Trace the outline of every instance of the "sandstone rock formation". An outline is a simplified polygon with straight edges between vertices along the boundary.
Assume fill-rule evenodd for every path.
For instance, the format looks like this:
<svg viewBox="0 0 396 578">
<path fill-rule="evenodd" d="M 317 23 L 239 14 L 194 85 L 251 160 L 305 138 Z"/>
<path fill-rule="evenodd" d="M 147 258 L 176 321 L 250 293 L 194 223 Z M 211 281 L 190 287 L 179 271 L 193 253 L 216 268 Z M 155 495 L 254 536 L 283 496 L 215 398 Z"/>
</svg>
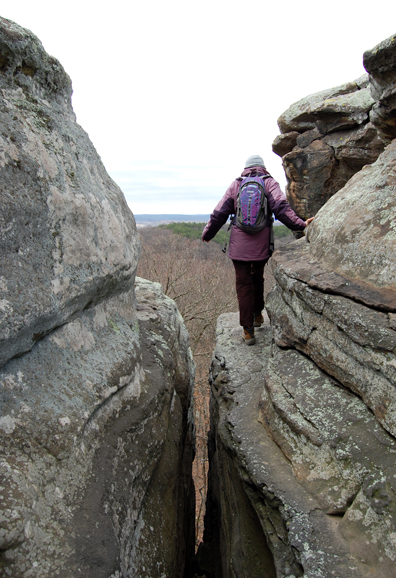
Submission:
<svg viewBox="0 0 396 578">
<path fill-rule="evenodd" d="M 356 565 L 355 576 L 391 577 L 396 557 L 396 486 L 395 481 L 396 393 L 396 279 L 395 275 L 396 235 L 396 173 L 394 169 L 396 146 L 395 140 L 371 166 L 366 167 L 359 173 L 320 210 L 309 234 L 309 244 L 301 240 L 273 254 L 272 269 L 276 283 L 267 300 L 275 344 L 266 377 L 266 387 L 262 397 L 262 422 L 292 464 L 296 477 L 320 503 L 324 515 L 342 515 L 337 529 Z"/>
<path fill-rule="evenodd" d="M 220 577 L 339 578 L 391 578 L 395 575 L 396 543 L 396 140 L 391 141 L 378 157 L 377 143 L 384 145 L 392 130 L 391 96 L 396 89 L 387 50 L 396 53 L 392 38 L 364 59 L 382 70 L 382 102 L 374 109 L 374 102 L 359 116 L 370 96 L 355 95 L 360 106 L 346 113 L 340 106 L 338 122 L 334 102 L 329 117 L 321 116 L 326 107 L 323 98 L 308 98 L 309 108 L 300 101 L 283 120 L 286 133 L 284 142 L 308 143 L 326 125 L 332 129 L 362 121 L 361 130 L 374 131 L 372 162 L 360 170 L 322 206 L 304 238 L 279 248 L 270 260 L 266 306 L 270 321 L 257 332 L 257 345 L 251 348 L 243 345 L 237 315 L 230 314 L 219 318 L 217 343 L 212 366 L 212 417 L 210 439 L 210 490 L 207 515 L 206 546 L 221 554 L 213 559 L 211 576 Z M 330 132 L 326 138 L 312 141 L 318 149 L 343 132 Z M 304 204 L 304 190 L 296 190 L 297 201 Z"/>
<path fill-rule="evenodd" d="M 364 53 L 363 60 L 364 66 L 369 74 L 369 86 L 372 98 L 376 101 L 370 113 L 370 120 L 378 129 L 385 138 L 396 139 L 396 37 L 395 35 L 387 39 L 371 50 Z"/>
<path fill-rule="evenodd" d="M 159 577 L 165 575 L 182 577 L 187 558 L 192 556 L 194 524 L 194 495 L 191 477 L 191 465 L 193 452 L 191 402 L 193 371 L 187 333 L 174 303 L 163 295 L 159 285 L 140 280 L 137 286 L 137 314 L 131 299 L 133 293 L 117 296 L 91 308 L 36 343 L 30 352 L 7 363 L 0 371 L 2 399 L 1 434 L 2 473 L 1 550 L 0 567 L 4 576 L 67 577 L 81 575 L 94 578 L 149 575 Z"/>
<path fill-rule="evenodd" d="M 192 486 L 193 422 L 192 410 L 193 364 L 185 327 L 174 303 L 163 295 L 160 286 L 139 279 L 134 289 L 140 242 L 133 217 L 119 188 L 108 176 L 89 138 L 77 123 L 71 106 L 71 82 L 59 63 L 47 55 L 35 35 L 6 20 L 0 18 L 0 81 L 1 85 L 0 194 L 2 209 L 0 216 L 0 437 L 0 572 L 1 576 L 43 578 L 62 577 L 123 578 L 129 576 L 182 577 L 194 547 L 194 494 Z"/>
<path fill-rule="evenodd" d="M 285 577 L 328 578 L 335 576 L 345 578 L 374 576 L 384 578 L 392 577 L 396 553 L 394 510 L 395 506 L 396 442 L 378 423 L 363 401 L 315 365 L 313 361 L 293 348 L 282 349 L 272 343 L 272 330 L 268 322 L 257 333 L 256 347 L 242 347 L 237 314 L 225 314 L 219 318 L 217 343 L 212 368 L 212 386 L 210 450 L 210 485 L 205 540 L 210 543 L 215 554 L 211 575 L 259 578 Z"/>
<path fill-rule="evenodd" d="M 1 363 L 30 349 L 38 339 L 85 308 L 109 296 L 126 291 L 132 286 L 139 250 L 134 219 L 120 190 L 107 174 L 88 136 L 76 122 L 71 105 L 71 82 L 58 61 L 46 54 L 38 39 L 11 22 L 1 19 L 0 53 L 1 121 L 2 131 L 0 137 L 1 195 L 2 209 L 0 216 L 2 249 L 0 253 L 1 321 L 0 329 Z"/>
<path fill-rule="evenodd" d="M 279 117 L 278 122 L 281 133 L 273 143 L 273 151 L 282 157 L 287 180 L 287 196 L 294 210 L 303 218 L 314 216 L 333 194 L 342 188 L 352 176 L 366 165 L 373 163 L 391 140 L 396 137 L 396 98 L 395 94 L 396 78 L 395 74 L 396 50 L 396 37 L 392 37 L 364 54 L 364 65 L 368 73 L 355 81 L 305 97 L 293 105 Z"/>
<path fill-rule="evenodd" d="M 368 74 L 356 81 L 309 96 L 291 106 L 277 121 L 282 134 L 274 141 L 273 150 L 283 158 L 283 163 L 287 178 L 287 196 L 294 210 L 304 218 L 315 215 L 318 211 L 336 191 L 343 187 L 348 180 L 365 165 L 374 162 L 383 149 L 387 141 L 380 137 L 377 129 L 369 120 L 369 113 L 375 102 L 371 96 L 368 86 Z"/>
</svg>

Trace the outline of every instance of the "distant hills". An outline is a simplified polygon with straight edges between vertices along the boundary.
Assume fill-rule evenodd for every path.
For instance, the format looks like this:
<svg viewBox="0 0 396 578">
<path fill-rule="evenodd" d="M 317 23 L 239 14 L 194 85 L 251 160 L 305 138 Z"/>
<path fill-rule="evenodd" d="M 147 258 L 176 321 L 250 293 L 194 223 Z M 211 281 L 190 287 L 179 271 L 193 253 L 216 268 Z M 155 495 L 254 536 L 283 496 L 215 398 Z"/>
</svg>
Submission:
<svg viewBox="0 0 396 578">
<path fill-rule="evenodd" d="M 135 219 L 138 226 L 157 226 L 161 224 L 166 224 L 174 222 L 208 222 L 210 214 L 182 215 L 184 214 L 134 214 Z"/>
<path fill-rule="evenodd" d="M 205 223 L 209 220 L 210 214 L 197 214 L 193 215 L 175 214 L 134 214 L 135 219 L 138 227 L 151 226 L 155 226 L 177 222 L 188 222 Z M 275 220 L 274 224 L 278 225 L 282 224 L 279 221 Z"/>
</svg>

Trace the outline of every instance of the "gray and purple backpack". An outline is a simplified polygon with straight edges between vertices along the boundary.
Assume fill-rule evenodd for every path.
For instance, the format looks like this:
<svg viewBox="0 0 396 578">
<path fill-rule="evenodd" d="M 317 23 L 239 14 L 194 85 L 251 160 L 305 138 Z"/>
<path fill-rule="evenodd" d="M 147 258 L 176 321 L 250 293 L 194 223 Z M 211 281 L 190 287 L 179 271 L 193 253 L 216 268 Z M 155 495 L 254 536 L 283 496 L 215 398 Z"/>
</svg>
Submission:
<svg viewBox="0 0 396 578">
<path fill-rule="evenodd" d="M 233 222 L 239 228 L 247 233 L 254 234 L 260 231 L 272 223 L 272 217 L 269 213 L 268 206 L 268 201 L 265 189 L 265 179 L 271 175 L 264 175 L 262 176 L 251 176 L 243 178 L 241 182 L 236 201 L 236 214 Z"/>
</svg>

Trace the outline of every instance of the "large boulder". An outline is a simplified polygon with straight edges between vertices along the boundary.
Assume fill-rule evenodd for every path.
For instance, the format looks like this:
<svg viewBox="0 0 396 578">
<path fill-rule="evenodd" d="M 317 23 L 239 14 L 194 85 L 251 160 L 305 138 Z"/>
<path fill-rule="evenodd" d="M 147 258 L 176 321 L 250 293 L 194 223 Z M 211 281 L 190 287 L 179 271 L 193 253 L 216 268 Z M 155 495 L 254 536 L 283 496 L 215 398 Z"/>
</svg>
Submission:
<svg viewBox="0 0 396 578">
<path fill-rule="evenodd" d="M 395 439 L 385 432 L 373 415 L 360 398 L 352 394 L 319 368 L 304 355 L 294 350 L 283 350 L 273 346 L 272 355 L 267 370 L 264 389 L 262 394 L 260 421 L 280 448 L 284 456 L 289 460 L 300 488 L 296 485 L 296 493 L 301 495 L 305 489 L 319 504 L 317 522 L 335 524 L 334 533 L 330 532 L 327 537 L 335 547 L 342 541 L 344 553 L 338 552 L 345 562 L 349 561 L 349 568 L 340 573 L 335 570 L 337 563 L 331 563 L 322 574 L 344 576 L 353 570 L 352 575 L 387 578 L 392 575 L 396 551 L 393 537 L 395 528 L 395 467 L 396 444 Z M 313 553 L 317 559 L 321 556 L 321 547 Z M 326 537 L 322 535 L 321 539 L 326 546 Z"/>
<path fill-rule="evenodd" d="M 85 308 L 132 288 L 140 247 L 133 216 L 119 187 L 111 180 L 87 135 L 77 123 L 71 105 L 72 83 L 60 64 L 45 52 L 39 40 L 30 32 L 0 17 L 0 120 L 2 127 L 0 138 L 0 200 L 2 207 L 0 217 L 0 366 L 10 359 L 27 351 L 47 333 L 71 319 Z"/>
<path fill-rule="evenodd" d="M 325 268 L 351 279 L 359 280 L 375 287 L 392 290 L 396 299 L 396 143 L 394 140 L 385 150 L 374 164 L 367 166 L 353 177 L 345 188 L 334 195 L 317 215 L 309 231 L 309 255 L 324 264 Z"/>
<path fill-rule="evenodd" d="M 396 234 L 394 227 L 396 216 L 396 141 L 393 141 L 375 163 L 358 172 L 320 211 L 308 232 L 309 244 L 303 240 L 277 251 L 273 257 L 271 267 L 277 284 L 267 297 L 267 308 L 270 314 L 276 343 L 282 347 L 294 347 L 308 355 L 323 369 L 361 397 L 380 422 L 392 435 L 396 435 L 396 375 L 395 371 L 396 331 Z"/>
<path fill-rule="evenodd" d="M 375 103 L 369 87 L 369 76 L 366 74 L 355 81 L 305 97 L 293 105 L 279 117 L 278 124 L 282 134 L 277 137 L 273 144 L 273 151 L 282 157 L 287 180 L 287 195 L 293 209 L 303 218 L 314 216 L 333 194 L 342 188 L 350 178 L 364 166 L 374 162 L 389 141 L 370 120 L 370 113 Z"/>
<path fill-rule="evenodd" d="M 8 20 L 0 19 L 0 116 L 3 128 L 0 137 L 0 194 L 2 206 L 0 217 L 0 478 L 0 572 L 1 576 L 43 578 L 80 576 L 96 578 L 121 578 L 146 575 L 183 577 L 194 552 L 194 493 L 191 473 L 194 447 L 192 401 L 194 368 L 186 330 L 175 303 L 163 295 L 160 285 L 134 279 L 141 245 L 133 217 L 119 188 L 108 176 L 89 138 L 77 123 L 71 106 L 71 82 L 59 63 L 46 54 L 37 37 Z"/>
<path fill-rule="evenodd" d="M 74 320 L 51 332 L 22 357 L 10 361 L 0 370 L 1 414 L 0 420 L 1 448 L 0 575 L 5 576 L 30 576 L 36 578 L 83 576 L 87 578 L 141 576 L 146 572 L 154 578 L 166 575 L 182 578 L 194 548 L 194 493 L 191 475 L 193 452 L 192 396 L 193 364 L 186 330 L 174 302 L 163 295 L 160 286 L 143 280 L 137 280 L 137 313 L 132 292 L 109 299 L 88 309 Z"/>
<path fill-rule="evenodd" d="M 278 126 L 283 134 L 295 131 L 302 133 L 317 128 L 321 134 L 324 134 L 362 124 L 368 121 L 369 112 L 375 101 L 373 99 L 368 88 L 368 76 L 365 75 L 355 81 L 348 83 L 307 96 L 290 106 L 278 119 Z"/>
<path fill-rule="evenodd" d="M 393 141 L 373 164 L 360 171 L 321 208 L 306 238 L 277 250 L 270 261 L 274 280 L 266 301 L 274 342 L 265 377 L 265 387 L 262 394 L 260 420 L 292 465 L 296 478 L 320 504 L 319 509 L 328 516 L 337 516 L 336 536 L 342 538 L 355 567 L 355 576 L 376 576 L 386 578 L 392 575 L 396 552 L 393 537 L 396 533 L 394 512 L 396 508 L 395 464 L 396 408 L 396 281 L 395 273 L 396 237 L 394 226 L 396 219 L 396 141 Z"/>
</svg>

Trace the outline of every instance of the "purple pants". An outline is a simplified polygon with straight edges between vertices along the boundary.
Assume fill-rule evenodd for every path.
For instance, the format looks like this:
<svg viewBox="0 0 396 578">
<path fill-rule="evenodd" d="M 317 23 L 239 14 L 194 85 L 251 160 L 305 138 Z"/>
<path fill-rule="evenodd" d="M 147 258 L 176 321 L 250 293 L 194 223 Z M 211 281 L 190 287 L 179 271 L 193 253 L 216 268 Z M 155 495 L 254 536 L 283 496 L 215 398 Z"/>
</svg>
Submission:
<svg viewBox="0 0 396 578">
<path fill-rule="evenodd" d="M 254 316 L 260 313 L 264 308 L 264 280 L 263 276 L 264 272 L 264 267 L 267 261 L 243 261 L 233 260 L 236 277 L 236 289 L 240 315 L 240 325 L 249 328 L 253 327 Z"/>
</svg>

